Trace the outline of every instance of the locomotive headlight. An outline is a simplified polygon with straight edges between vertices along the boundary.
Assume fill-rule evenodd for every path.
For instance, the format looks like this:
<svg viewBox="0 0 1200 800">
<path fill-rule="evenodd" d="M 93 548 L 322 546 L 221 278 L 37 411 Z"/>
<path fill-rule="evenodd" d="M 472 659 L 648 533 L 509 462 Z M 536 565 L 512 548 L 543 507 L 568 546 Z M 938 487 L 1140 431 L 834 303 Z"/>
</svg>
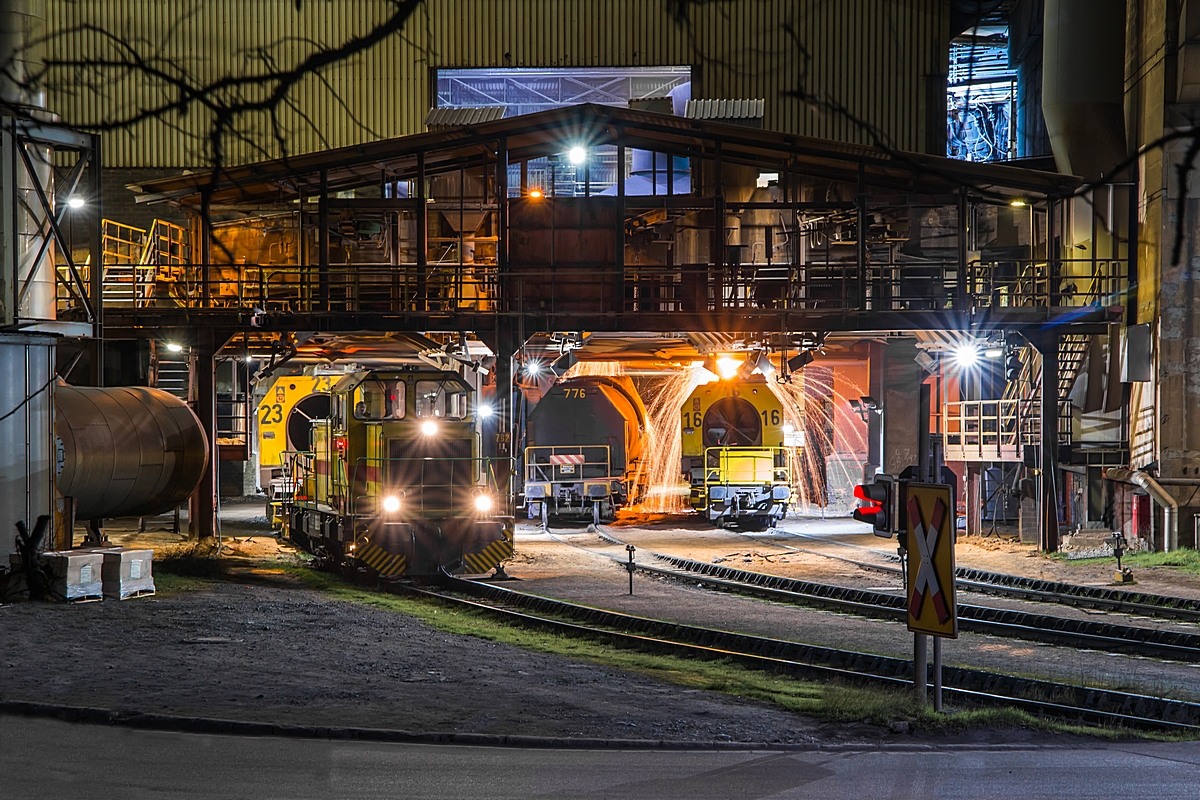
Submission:
<svg viewBox="0 0 1200 800">
<path fill-rule="evenodd" d="M 492 417 L 495 413 L 493 407 L 489 405 L 480 405 L 477 412 L 479 417 L 484 419 Z"/>
<path fill-rule="evenodd" d="M 493 500 L 488 494 L 480 494 L 474 497 L 474 505 L 477 510 L 485 513 L 491 510 L 493 506 Z"/>
<path fill-rule="evenodd" d="M 383 511 L 389 514 L 393 514 L 399 511 L 401 505 L 400 498 L 394 495 L 391 495 L 384 498 L 382 502 Z"/>
<path fill-rule="evenodd" d="M 427 420 L 422 423 L 420 427 L 421 433 L 426 436 L 435 436 L 438 432 L 438 424 L 432 420 Z"/>
</svg>

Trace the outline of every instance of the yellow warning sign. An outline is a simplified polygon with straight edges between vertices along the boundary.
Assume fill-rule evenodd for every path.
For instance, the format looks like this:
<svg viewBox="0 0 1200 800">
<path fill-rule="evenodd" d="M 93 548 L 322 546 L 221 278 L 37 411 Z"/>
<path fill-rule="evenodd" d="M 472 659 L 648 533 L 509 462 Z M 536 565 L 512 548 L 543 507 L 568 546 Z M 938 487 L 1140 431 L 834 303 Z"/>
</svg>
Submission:
<svg viewBox="0 0 1200 800">
<path fill-rule="evenodd" d="M 912 632 L 957 639 L 957 610 L 955 594 L 955 565 L 954 554 L 955 520 L 954 502 L 949 485 L 909 483 L 905 500 L 907 540 L 908 629 Z"/>
</svg>

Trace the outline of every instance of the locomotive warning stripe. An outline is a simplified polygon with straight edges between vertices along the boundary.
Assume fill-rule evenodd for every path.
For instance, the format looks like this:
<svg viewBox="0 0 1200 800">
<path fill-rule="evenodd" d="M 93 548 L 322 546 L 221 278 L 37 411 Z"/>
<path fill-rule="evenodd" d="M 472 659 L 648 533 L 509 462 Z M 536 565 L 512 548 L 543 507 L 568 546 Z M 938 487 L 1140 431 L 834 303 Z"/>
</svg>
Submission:
<svg viewBox="0 0 1200 800">
<path fill-rule="evenodd" d="M 583 454 L 567 454 L 565 455 L 550 455 L 549 460 L 550 464 L 555 465 L 582 465 L 586 462 Z"/>
<path fill-rule="evenodd" d="M 394 576 L 403 574 L 406 569 L 406 557 L 402 555 L 395 555 L 388 553 L 381 548 L 367 541 L 358 548 L 356 556 L 359 561 L 374 570 L 379 574 L 385 576 Z"/>
<path fill-rule="evenodd" d="M 508 537 L 493 542 L 479 552 L 463 555 L 464 566 L 469 574 L 481 574 L 489 571 L 513 555 L 513 543 Z"/>
</svg>

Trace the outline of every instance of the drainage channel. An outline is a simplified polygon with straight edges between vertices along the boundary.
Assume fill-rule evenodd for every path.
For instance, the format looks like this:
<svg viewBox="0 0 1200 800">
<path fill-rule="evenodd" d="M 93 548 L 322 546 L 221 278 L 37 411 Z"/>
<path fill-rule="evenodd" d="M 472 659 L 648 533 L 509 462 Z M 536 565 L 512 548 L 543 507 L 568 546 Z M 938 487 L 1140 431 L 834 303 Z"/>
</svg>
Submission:
<svg viewBox="0 0 1200 800">
<path fill-rule="evenodd" d="M 386 591 L 415 594 L 474 609 L 522 626 L 601 640 L 619 646 L 692 657 L 730 660 L 751 668 L 808 678 L 886 686 L 900 690 L 912 686 L 912 665 L 910 661 L 655 620 L 574 604 L 474 581 L 441 576 L 442 592 L 397 582 L 383 584 Z M 1015 706 L 1036 714 L 1099 724 L 1200 732 L 1200 704 L 1031 679 L 962 668 L 944 668 L 944 690 L 947 700 L 965 705 Z M 466 594 L 477 600 L 464 599 L 455 594 Z"/>
<path fill-rule="evenodd" d="M 1157 618 L 1200 623 L 1200 600 L 1065 583 L 992 572 L 959 566 L 956 570 L 956 584 L 960 589 L 977 593 Z M 903 571 L 899 567 L 860 561 L 817 551 L 771 542 L 777 547 L 844 562 L 863 568 L 898 575 Z M 800 533 L 781 531 L 785 535 L 843 547 L 862 550 L 881 557 L 896 560 L 896 555 L 852 543 L 827 540 Z"/>
</svg>

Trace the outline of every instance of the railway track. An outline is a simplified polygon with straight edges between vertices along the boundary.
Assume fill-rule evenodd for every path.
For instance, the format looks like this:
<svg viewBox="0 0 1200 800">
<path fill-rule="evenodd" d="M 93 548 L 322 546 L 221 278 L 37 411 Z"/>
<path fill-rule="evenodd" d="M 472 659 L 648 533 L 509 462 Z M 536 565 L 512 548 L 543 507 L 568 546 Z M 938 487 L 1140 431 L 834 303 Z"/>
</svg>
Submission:
<svg viewBox="0 0 1200 800">
<path fill-rule="evenodd" d="M 602 641 L 616 646 L 711 660 L 727 660 L 755 669 L 818 680 L 905 689 L 912 684 L 912 665 L 910 661 L 650 619 L 561 601 L 488 584 L 442 575 L 437 588 L 419 587 L 397 581 L 382 584 L 386 591 L 422 596 L 487 614 L 511 624 Z M 1103 725 L 1200 733 L 1200 704 L 1108 690 L 1089 688 L 963 668 L 944 669 L 944 695 L 949 702 L 965 705 L 1014 706 L 1038 715 Z"/>
<path fill-rule="evenodd" d="M 959 630 L 1062 646 L 1200 664 L 1200 635 L 1181 632 L 1082 620 L 959 603 Z M 906 619 L 906 600 L 903 596 L 871 590 L 843 587 L 742 570 L 670 555 L 645 551 L 658 560 L 670 565 L 672 570 L 638 563 L 634 568 L 643 573 L 704 584 L 714 589 L 791 604 L 850 613 L 872 618 L 900 621 Z M 627 543 L 607 533 L 599 532 L 601 537 L 621 547 Z M 575 545 L 555 536 L 559 542 Z M 597 552 L 620 563 L 619 559 Z"/>
<path fill-rule="evenodd" d="M 1200 600 L 1065 583 L 959 567 L 956 571 L 956 585 L 962 590 L 982 594 L 1157 618 L 1200 623 Z M 840 561 L 866 569 L 897 575 L 903 574 L 901 568 L 876 562 L 867 562 L 776 542 L 764 542 L 761 537 L 753 536 L 751 540 L 788 550 Z M 822 539 L 804 534 L 777 530 L 782 535 L 806 539 L 828 545 L 865 551 L 885 559 L 899 560 L 894 554 L 852 543 Z"/>
</svg>

